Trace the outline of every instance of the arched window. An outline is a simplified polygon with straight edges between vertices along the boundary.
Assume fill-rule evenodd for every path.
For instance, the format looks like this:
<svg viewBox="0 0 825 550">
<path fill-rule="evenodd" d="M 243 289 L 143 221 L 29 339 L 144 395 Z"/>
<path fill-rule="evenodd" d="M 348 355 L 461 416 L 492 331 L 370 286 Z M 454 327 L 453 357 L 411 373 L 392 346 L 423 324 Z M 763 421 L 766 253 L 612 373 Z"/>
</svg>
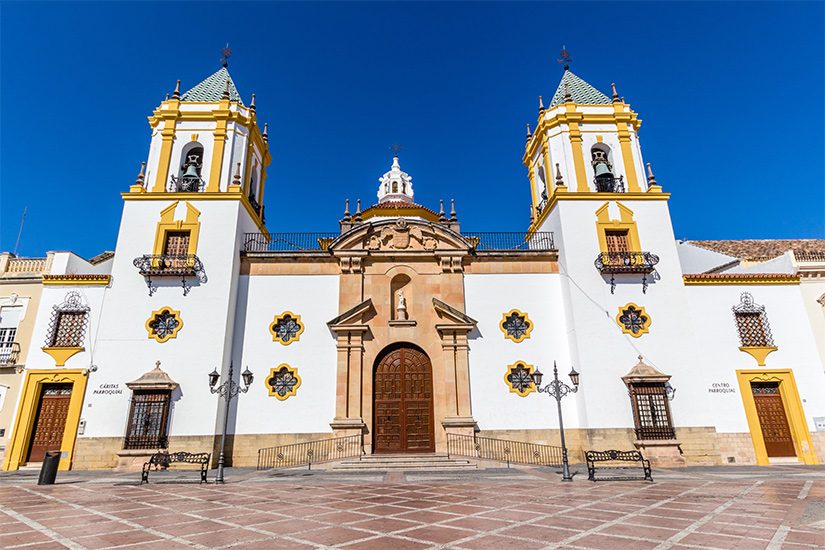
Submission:
<svg viewBox="0 0 825 550">
<path fill-rule="evenodd" d="M 591 149 L 591 163 L 593 167 L 594 175 L 594 181 L 597 192 L 623 192 L 624 188 L 623 183 L 621 178 L 616 178 L 613 172 L 612 153 L 610 147 L 603 143 L 595 143 Z"/>
<path fill-rule="evenodd" d="M 204 148 L 199 142 L 193 141 L 188 144 L 183 148 L 180 159 L 180 166 L 177 177 L 172 175 L 171 182 L 171 191 L 176 192 L 193 192 L 202 191 L 204 187 L 204 183 L 201 176 L 203 164 Z"/>
</svg>

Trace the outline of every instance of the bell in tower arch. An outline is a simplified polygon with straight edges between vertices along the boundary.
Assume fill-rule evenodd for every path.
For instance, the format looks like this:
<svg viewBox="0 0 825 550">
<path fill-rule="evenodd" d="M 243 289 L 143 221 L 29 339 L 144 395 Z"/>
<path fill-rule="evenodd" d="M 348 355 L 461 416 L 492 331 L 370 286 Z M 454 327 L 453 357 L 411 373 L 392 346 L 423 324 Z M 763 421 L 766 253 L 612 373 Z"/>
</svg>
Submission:
<svg viewBox="0 0 825 550">
<path fill-rule="evenodd" d="M 600 192 L 613 191 L 613 185 L 615 178 L 612 172 L 612 164 L 609 162 L 608 151 L 595 145 L 591 151 L 592 160 L 592 164 L 594 171 L 594 182 L 596 186 L 596 190 Z"/>
</svg>

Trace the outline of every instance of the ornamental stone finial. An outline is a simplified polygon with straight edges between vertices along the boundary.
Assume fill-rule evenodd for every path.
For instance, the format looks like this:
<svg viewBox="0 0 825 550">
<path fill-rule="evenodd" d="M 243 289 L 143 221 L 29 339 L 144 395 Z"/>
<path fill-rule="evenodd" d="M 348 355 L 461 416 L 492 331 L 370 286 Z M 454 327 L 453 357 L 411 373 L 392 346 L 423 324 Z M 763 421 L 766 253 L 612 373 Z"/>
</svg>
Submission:
<svg viewBox="0 0 825 550">
<path fill-rule="evenodd" d="M 174 90 L 172 95 L 172 99 L 177 99 L 179 100 L 181 96 L 180 93 L 180 85 L 181 81 L 177 79 L 176 84 L 176 86 Z"/>
<path fill-rule="evenodd" d="M 619 103 L 623 101 L 618 95 L 615 83 L 611 83 L 612 91 L 612 102 L 615 103 Z"/>
</svg>

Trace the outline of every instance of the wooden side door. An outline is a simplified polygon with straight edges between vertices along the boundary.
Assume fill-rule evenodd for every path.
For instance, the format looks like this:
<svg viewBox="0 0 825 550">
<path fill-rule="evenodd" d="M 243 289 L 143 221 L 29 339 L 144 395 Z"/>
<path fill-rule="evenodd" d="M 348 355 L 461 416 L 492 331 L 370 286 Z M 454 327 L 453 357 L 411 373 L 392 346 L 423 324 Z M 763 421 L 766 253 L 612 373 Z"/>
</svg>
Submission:
<svg viewBox="0 0 825 550">
<path fill-rule="evenodd" d="M 374 441 L 376 453 L 425 452 L 433 452 L 435 448 L 434 439 L 432 367 L 425 353 L 413 348 L 399 348 L 388 353 L 380 362 L 376 368 L 374 379 Z"/>
<path fill-rule="evenodd" d="M 778 382 L 764 383 L 753 383 L 752 385 L 753 395 L 767 453 L 769 457 L 791 457 L 796 456 L 792 437 Z"/>
<path fill-rule="evenodd" d="M 46 451 L 60 451 L 72 392 L 72 384 L 44 384 L 42 388 L 27 458 L 27 462 L 39 462 L 43 460 Z"/>
</svg>

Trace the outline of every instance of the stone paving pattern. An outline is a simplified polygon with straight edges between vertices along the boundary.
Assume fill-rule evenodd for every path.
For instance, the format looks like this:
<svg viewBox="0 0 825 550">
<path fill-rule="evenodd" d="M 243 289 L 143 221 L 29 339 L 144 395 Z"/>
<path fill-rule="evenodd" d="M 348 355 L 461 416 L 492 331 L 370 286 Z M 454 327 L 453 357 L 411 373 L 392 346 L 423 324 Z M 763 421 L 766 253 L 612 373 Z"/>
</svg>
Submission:
<svg viewBox="0 0 825 550">
<path fill-rule="evenodd" d="M 153 484 L 138 486 L 139 474 L 117 475 L 107 472 L 61 472 L 56 486 L 36 486 L 36 474 L 0 475 L 0 548 L 223 548 L 227 547 L 281 549 L 342 548 L 354 550 L 450 548 L 471 550 L 560 548 L 625 549 L 808 549 L 825 547 L 825 469 L 800 467 L 730 468 L 654 471 L 655 482 L 589 482 L 580 474 L 573 483 L 561 483 L 554 470 L 542 468 L 483 470 L 462 475 L 420 472 L 364 475 L 298 471 L 278 472 L 228 471 L 227 485 L 197 485 L 195 472 L 153 472 Z"/>
</svg>

